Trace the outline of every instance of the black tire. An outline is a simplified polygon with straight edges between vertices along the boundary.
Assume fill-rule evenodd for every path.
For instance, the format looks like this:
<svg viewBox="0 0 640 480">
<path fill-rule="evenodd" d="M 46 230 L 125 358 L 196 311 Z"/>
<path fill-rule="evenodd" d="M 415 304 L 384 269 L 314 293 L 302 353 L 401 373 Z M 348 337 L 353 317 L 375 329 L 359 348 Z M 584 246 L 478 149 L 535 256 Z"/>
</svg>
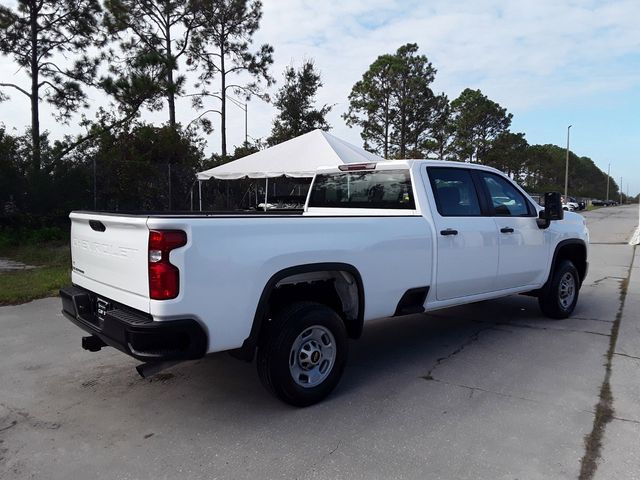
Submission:
<svg viewBox="0 0 640 480">
<path fill-rule="evenodd" d="M 343 321 L 335 311 L 324 305 L 311 302 L 298 302 L 284 309 L 276 315 L 264 334 L 259 344 L 257 358 L 257 371 L 262 384 L 277 397 L 286 403 L 300 407 L 308 406 L 317 403 L 329 395 L 339 382 L 346 364 L 348 345 L 346 328 Z M 319 345 L 320 349 L 316 359 L 317 365 L 309 370 L 317 373 L 319 383 L 307 386 L 302 386 L 305 371 L 298 359 L 300 355 L 307 355 L 302 351 L 310 345 Z M 310 336 L 303 336 L 320 333 L 325 345 L 313 344 Z M 294 379 L 294 368 L 303 373 Z M 298 342 L 300 348 L 294 351 L 294 342 Z M 319 373 L 324 364 L 325 372 Z M 327 364 L 329 356 L 333 360 Z M 311 367 L 310 359 L 307 366 Z M 331 355 L 324 355 L 331 351 Z"/>
<path fill-rule="evenodd" d="M 577 303 L 580 286 L 580 279 L 579 274 L 573 263 L 568 260 L 562 260 L 554 269 L 549 280 L 542 289 L 538 297 L 539 306 L 542 312 L 548 317 L 556 319 L 563 319 L 569 317 L 573 311 Z M 571 297 L 567 292 L 567 287 L 574 289 Z M 563 283 L 564 279 L 568 281 L 569 285 Z"/>
</svg>

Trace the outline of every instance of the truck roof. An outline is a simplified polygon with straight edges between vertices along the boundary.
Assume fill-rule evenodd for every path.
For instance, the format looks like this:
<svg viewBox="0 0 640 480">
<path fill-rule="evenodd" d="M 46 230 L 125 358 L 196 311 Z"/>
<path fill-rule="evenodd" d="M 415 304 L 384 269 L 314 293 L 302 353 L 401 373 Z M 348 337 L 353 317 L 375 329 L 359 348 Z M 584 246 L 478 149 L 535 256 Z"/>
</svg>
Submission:
<svg viewBox="0 0 640 480">
<path fill-rule="evenodd" d="M 410 169 L 416 165 L 437 166 L 443 166 L 457 168 L 472 168 L 501 173 L 500 171 L 492 167 L 476 163 L 441 160 L 429 159 L 404 159 L 402 160 L 387 160 L 379 162 L 375 162 L 358 164 L 346 164 L 339 167 L 334 166 L 328 167 L 322 167 L 318 168 L 317 173 L 333 173 L 352 169 L 355 170 L 379 170 L 402 169 Z M 358 168 L 360 166 L 363 168 Z"/>
</svg>

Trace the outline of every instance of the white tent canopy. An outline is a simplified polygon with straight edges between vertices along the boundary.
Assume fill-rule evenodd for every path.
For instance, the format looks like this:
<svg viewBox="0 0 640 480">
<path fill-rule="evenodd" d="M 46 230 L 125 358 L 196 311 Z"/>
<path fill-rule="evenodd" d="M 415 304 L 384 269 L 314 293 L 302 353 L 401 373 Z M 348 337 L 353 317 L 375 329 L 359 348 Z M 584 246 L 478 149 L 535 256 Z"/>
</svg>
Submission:
<svg viewBox="0 0 640 480">
<path fill-rule="evenodd" d="M 274 146 L 220 166 L 197 173 L 197 179 L 201 181 L 213 178 L 225 180 L 229 180 L 245 178 L 269 178 L 285 176 L 297 178 L 312 177 L 319 167 L 334 166 L 350 163 L 362 163 L 383 161 L 385 159 L 320 130 L 315 130 L 308 133 Z"/>
</svg>

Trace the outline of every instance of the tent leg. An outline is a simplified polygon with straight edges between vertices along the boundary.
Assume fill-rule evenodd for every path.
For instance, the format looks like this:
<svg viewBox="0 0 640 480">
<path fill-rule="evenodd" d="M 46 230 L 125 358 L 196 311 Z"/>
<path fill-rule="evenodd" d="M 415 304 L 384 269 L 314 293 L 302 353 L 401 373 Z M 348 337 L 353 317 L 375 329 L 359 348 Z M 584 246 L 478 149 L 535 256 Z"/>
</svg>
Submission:
<svg viewBox="0 0 640 480">
<path fill-rule="evenodd" d="M 268 177 L 266 177 L 265 180 L 265 193 L 264 208 L 265 213 L 267 210 L 268 189 Z"/>
<path fill-rule="evenodd" d="M 198 180 L 199 194 L 199 211 L 202 211 L 202 181 L 200 180 Z"/>
</svg>

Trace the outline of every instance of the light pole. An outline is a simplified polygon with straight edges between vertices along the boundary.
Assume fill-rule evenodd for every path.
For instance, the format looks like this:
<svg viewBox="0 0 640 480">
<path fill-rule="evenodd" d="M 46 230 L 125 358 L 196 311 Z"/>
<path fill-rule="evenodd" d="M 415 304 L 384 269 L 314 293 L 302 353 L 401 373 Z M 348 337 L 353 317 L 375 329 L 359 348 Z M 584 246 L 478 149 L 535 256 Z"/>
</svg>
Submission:
<svg viewBox="0 0 640 480">
<path fill-rule="evenodd" d="M 565 202 L 568 201 L 568 179 L 569 157 L 569 149 L 570 133 L 570 129 L 573 125 L 569 125 L 567 129 L 567 141 L 566 154 L 565 177 L 565 183 L 564 194 Z"/>
<path fill-rule="evenodd" d="M 226 97 L 235 105 L 239 108 L 244 111 L 245 121 L 245 146 L 248 142 L 248 102 L 242 102 L 228 95 Z"/>
</svg>

